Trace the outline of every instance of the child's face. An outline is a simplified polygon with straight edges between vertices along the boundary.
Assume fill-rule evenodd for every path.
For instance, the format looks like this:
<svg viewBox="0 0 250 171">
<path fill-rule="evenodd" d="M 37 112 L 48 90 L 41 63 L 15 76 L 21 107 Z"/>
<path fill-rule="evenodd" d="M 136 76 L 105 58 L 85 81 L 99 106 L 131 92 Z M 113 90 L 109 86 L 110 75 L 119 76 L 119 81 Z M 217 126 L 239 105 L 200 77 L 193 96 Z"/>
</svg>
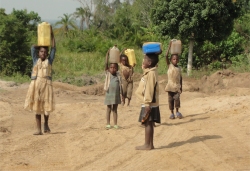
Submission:
<svg viewBox="0 0 250 171">
<path fill-rule="evenodd" d="M 177 64 L 179 61 L 179 57 L 177 55 L 173 55 L 171 59 L 171 63 L 174 65 L 178 65 Z"/>
<path fill-rule="evenodd" d="M 42 47 L 39 49 L 38 55 L 40 59 L 41 57 L 41 60 L 45 60 L 48 55 L 48 50 L 46 48 Z"/>
<path fill-rule="evenodd" d="M 143 60 L 142 67 L 145 69 L 150 67 L 151 66 L 151 62 L 147 56 L 145 55 Z"/>
<path fill-rule="evenodd" d="M 121 63 L 126 66 L 128 65 L 128 59 L 126 57 L 122 57 L 121 59 Z"/>
<path fill-rule="evenodd" d="M 116 64 L 110 64 L 109 68 L 109 72 L 113 75 L 115 75 L 118 69 Z"/>
</svg>

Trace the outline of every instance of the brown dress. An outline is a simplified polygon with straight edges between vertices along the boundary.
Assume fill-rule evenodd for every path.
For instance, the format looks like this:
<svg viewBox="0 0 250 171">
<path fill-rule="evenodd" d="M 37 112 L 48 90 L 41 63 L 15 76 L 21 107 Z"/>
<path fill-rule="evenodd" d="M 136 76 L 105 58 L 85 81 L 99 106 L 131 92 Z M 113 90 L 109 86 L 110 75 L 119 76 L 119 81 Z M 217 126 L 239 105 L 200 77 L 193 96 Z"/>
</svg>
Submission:
<svg viewBox="0 0 250 171">
<path fill-rule="evenodd" d="M 125 66 L 122 64 L 120 64 L 122 78 L 123 90 L 123 97 L 130 99 L 132 98 L 133 88 L 133 69 L 134 68 Z M 126 72 L 127 72 L 129 76 L 127 79 L 125 77 L 123 73 Z"/>
<path fill-rule="evenodd" d="M 51 112 L 55 110 L 55 105 L 53 89 L 52 84 L 52 80 L 46 78 L 46 73 L 49 63 L 48 59 L 42 61 L 38 58 L 37 64 L 38 66 L 37 77 L 36 79 L 31 81 L 26 97 L 24 107 L 24 109 L 31 111 L 33 111 L 37 114 L 42 114 L 49 115 L 50 113 Z"/>
</svg>

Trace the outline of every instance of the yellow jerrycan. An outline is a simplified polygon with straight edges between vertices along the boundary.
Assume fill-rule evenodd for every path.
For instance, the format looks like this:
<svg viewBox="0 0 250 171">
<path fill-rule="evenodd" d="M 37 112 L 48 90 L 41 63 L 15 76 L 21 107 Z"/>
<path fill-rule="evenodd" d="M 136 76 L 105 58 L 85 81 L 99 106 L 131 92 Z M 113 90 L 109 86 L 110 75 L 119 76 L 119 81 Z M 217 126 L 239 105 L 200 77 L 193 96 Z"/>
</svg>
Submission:
<svg viewBox="0 0 250 171">
<path fill-rule="evenodd" d="M 128 61 L 130 66 L 135 66 L 136 62 L 136 57 L 135 56 L 134 49 L 126 49 L 124 53 L 126 53 L 124 54 L 128 56 Z"/>
<path fill-rule="evenodd" d="M 180 56 L 181 53 L 182 45 L 181 41 L 176 39 L 172 39 L 171 41 L 172 41 L 170 52 L 172 54 L 179 54 Z"/>
<path fill-rule="evenodd" d="M 41 22 L 43 23 L 38 24 L 37 35 L 38 33 L 38 46 L 50 46 L 51 44 L 51 26 L 50 24 L 46 22 Z"/>
<path fill-rule="evenodd" d="M 120 52 L 116 45 L 114 46 L 110 49 L 109 56 L 109 62 L 112 63 L 120 63 Z"/>
</svg>

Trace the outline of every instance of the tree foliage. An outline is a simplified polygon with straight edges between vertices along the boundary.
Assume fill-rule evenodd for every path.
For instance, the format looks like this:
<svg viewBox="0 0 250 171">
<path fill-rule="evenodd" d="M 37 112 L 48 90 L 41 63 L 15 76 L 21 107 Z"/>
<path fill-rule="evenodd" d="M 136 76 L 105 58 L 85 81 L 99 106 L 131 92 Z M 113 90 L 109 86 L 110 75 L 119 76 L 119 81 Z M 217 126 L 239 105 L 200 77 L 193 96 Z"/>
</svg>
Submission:
<svg viewBox="0 0 250 171">
<path fill-rule="evenodd" d="M 183 39 L 187 38 L 194 34 L 195 39 L 199 41 L 209 40 L 216 41 L 220 40 L 228 36 L 232 32 L 234 19 L 240 16 L 242 7 L 246 4 L 247 0 L 239 0 L 235 3 L 232 2 L 232 0 L 193 0 L 185 1 L 187 0 L 167 0 L 169 1 L 156 0 L 154 6 L 152 10 L 152 17 L 153 21 L 159 28 L 159 32 L 163 35 L 167 35 L 171 37 L 179 36 Z"/>
<path fill-rule="evenodd" d="M 63 14 L 63 17 L 59 17 L 61 18 L 57 23 L 56 21 L 55 26 L 59 26 L 57 25 L 61 26 L 60 29 L 66 36 L 70 28 L 77 28 L 77 26 L 73 17 L 73 14 Z"/>
<path fill-rule="evenodd" d="M 5 14 L 4 10 L 1 10 L 0 17 L 1 18 L 0 23 L 0 71 L 6 75 L 10 75 L 16 72 L 19 72 L 23 74 L 27 74 L 31 71 L 32 62 L 30 56 L 30 42 L 31 38 L 35 35 L 37 30 L 36 25 L 40 20 L 40 18 L 37 13 L 33 12 L 28 13 L 27 10 L 16 10 L 14 9 L 10 15 Z"/>
<path fill-rule="evenodd" d="M 244 53 L 249 53 L 250 42 L 249 5 L 247 0 L 237 0 L 235 4 L 230 0 L 199 0 L 201 1 L 193 0 L 122 0 L 75 0 L 81 3 L 74 13 L 70 14 L 63 14 L 57 24 L 61 27 L 55 30 L 58 50 L 68 53 L 75 52 L 80 53 L 89 52 L 100 55 L 100 57 L 104 56 L 108 49 L 116 43 L 120 49 L 127 48 L 132 48 L 136 49 L 141 48 L 142 44 L 147 41 L 157 41 L 162 42 L 164 51 L 166 49 L 170 38 L 181 38 L 183 45 L 183 52 L 181 56 L 180 64 L 182 67 L 187 65 L 188 43 L 190 35 L 194 32 L 195 40 L 195 45 L 193 51 L 193 64 L 194 68 L 199 69 L 206 65 L 209 68 L 215 68 L 219 67 L 226 61 L 236 65 L 245 60 Z M 32 40 L 36 39 L 37 23 L 40 22 L 40 17 L 34 12 L 29 13 L 25 10 L 15 10 L 10 14 L 6 14 L 4 9 L 0 9 L 0 72 L 10 75 L 15 72 L 20 72 L 23 74 L 28 74 L 31 68 L 30 47 Z M 75 23 L 79 18 L 82 23 L 79 28 Z M 64 36 L 56 33 L 61 30 Z M 159 69 L 164 72 L 164 68 Z"/>
</svg>

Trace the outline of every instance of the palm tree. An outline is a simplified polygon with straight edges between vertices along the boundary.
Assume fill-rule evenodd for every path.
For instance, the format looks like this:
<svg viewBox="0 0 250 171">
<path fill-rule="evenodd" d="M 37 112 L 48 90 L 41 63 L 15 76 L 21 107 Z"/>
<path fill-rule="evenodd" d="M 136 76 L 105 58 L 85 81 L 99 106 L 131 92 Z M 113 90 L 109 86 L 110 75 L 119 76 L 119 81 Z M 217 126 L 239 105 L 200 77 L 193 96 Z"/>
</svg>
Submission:
<svg viewBox="0 0 250 171">
<path fill-rule="evenodd" d="M 72 16 L 72 14 L 64 14 L 63 13 L 64 17 L 58 17 L 62 19 L 54 24 L 56 25 L 54 26 L 60 25 L 62 26 L 58 29 L 62 30 L 66 35 L 67 33 L 68 32 L 70 27 L 71 27 L 75 29 L 78 27 L 76 25 L 74 19 Z"/>
<path fill-rule="evenodd" d="M 81 7 L 77 8 L 76 7 L 76 12 L 74 12 L 75 19 L 76 18 L 80 18 L 80 30 L 83 30 L 83 26 L 85 19 L 85 13 L 86 13 L 85 9 L 84 9 Z"/>
<path fill-rule="evenodd" d="M 88 7 L 86 7 L 84 8 L 85 12 L 85 17 L 87 28 L 89 28 L 90 23 L 90 19 L 92 16 L 91 9 Z"/>
</svg>

